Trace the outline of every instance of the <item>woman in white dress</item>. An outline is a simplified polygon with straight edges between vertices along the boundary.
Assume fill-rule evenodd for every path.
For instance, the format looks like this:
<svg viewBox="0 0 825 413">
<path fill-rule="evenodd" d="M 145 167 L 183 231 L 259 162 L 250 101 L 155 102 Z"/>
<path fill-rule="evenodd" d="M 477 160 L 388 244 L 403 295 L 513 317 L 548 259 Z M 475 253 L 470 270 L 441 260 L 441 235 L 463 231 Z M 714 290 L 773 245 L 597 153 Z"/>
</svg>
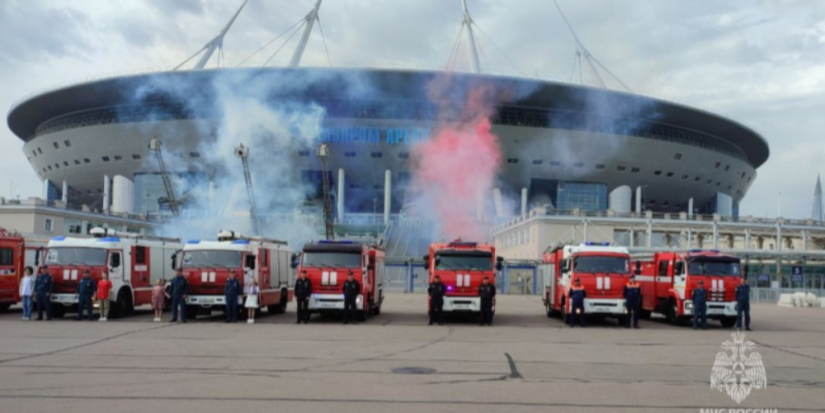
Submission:
<svg viewBox="0 0 825 413">
<path fill-rule="evenodd" d="M 255 313 L 259 306 L 259 299 L 260 289 L 256 281 L 257 280 L 252 279 L 249 284 L 246 288 L 246 297 L 245 306 L 248 310 L 248 319 L 247 323 L 253 324 L 254 322 Z"/>
</svg>

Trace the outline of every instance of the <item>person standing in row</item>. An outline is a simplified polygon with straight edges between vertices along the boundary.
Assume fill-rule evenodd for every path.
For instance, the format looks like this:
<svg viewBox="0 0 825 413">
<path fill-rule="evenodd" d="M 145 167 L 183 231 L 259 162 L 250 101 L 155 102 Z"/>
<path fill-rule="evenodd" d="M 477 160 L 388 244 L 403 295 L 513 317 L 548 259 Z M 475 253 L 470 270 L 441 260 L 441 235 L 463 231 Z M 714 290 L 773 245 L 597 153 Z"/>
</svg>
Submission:
<svg viewBox="0 0 825 413">
<path fill-rule="evenodd" d="M 574 327 L 577 322 L 581 327 L 585 327 L 585 314 L 584 301 L 587 296 L 586 291 L 581 284 L 580 278 L 576 278 L 572 287 L 571 285 L 568 295 L 568 299 L 571 305 L 571 314 L 568 315 L 570 328 Z"/>
<path fill-rule="evenodd" d="M 493 315 L 493 304 L 496 293 L 496 286 L 490 283 L 489 277 L 484 277 L 481 285 L 478 290 L 478 294 L 480 298 L 480 305 L 481 315 L 480 326 L 486 324 L 490 326 L 492 325 Z"/>
<path fill-rule="evenodd" d="M 744 326 L 747 331 L 751 331 L 750 324 L 750 301 L 749 303 L 750 288 L 745 277 L 744 276 L 740 278 L 740 285 L 737 286 L 735 290 L 735 294 L 737 314 L 736 329 L 741 330 L 744 321 Z"/>
<path fill-rule="evenodd" d="M 361 291 L 360 283 L 354 279 L 354 274 L 350 270 L 347 277 L 347 280 L 343 283 L 344 306 L 344 324 L 348 324 L 357 311 L 356 304 L 356 300 Z"/>
<path fill-rule="evenodd" d="M 164 306 L 165 300 L 167 296 L 165 289 L 165 281 L 162 279 L 158 279 L 155 285 L 152 290 L 152 295 L 151 299 L 152 307 L 154 311 L 154 317 L 153 322 L 160 322 L 162 318 L 162 314 Z"/>
<path fill-rule="evenodd" d="M 248 286 L 247 287 L 246 296 L 245 307 L 248 311 L 248 315 L 247 324 L 254 324 L 255 320 L 255 316 L 256 312 L 259 307 L 259 298 L 260 290 L 257 281 L 252 277 Z"/>
<path fill-rule="evenodd" d="M 91 277 L 90 270 L 86 269 L 83 272 L 83 276 L 78 285 L 76 291 L 76 296 L 78 300 L 78 313 L 76 319 L 78 321 L 82 319 L 84 309 L 86 309 L 88 314 L 88 319 L 90 322 L 93 318 L 93 312 L 92 299 L 96 288 L 95 281 Z"/>
<path fill-rule="evenodd" d="M 101 281 L 97 283 L 96 298 L 99 305 L 100 317 L 99 321 L 104 322 L 108 321 L 108 317 L 110 309 L 110 296 L 113 285 L 109 279 L 109 275 L 107 270 L 103 268 Z"/>
<path fill-rule="evenodd" d="M 640 284 L 635 281 L 635 276 L 631 275 L 628 282 L 623 290 L 623 297 L 625 298 L 626 316 L 626 327 L 630 328 L 632 323 L 633 328 L 639 328 L 638 322 L 642 301 L 642 296 Z"/>
<path fill-rule="evenodd" d="M 46 320 L 52 320 L 52 315 L 51 296 L 53 285 L 51 276 L 48 272 L 48 267 L 44 265 L 40 269 L 37 277 L 35 281 L 34 291 L 36 295 L 38 316 L 37 321 L 43 320 L 43 312 L 46 311 Z"/>
<path fill-rule="evenodd" d="M 296 282 L 294 289 L 294 293 L 297 303 L 297 319 L 296 324 L 300 324 L 302 321 L 305 325 L 309 321 L 310 317 L 309 306 L 309 299 L 312 293 L 312 287 L 311 282 L 308 278 L 306 271 L 302 271 L 300 277 Z"/>
<path fill-rule="evenodd" d="M 225 291 L 224 291 L 226 307 L 225 311 L 226 313 L 226 323 L 233 323 L 237 321 L 239 311 L 239 307 L 238 303 L 239 297 L 242 293 L 240 282 L 236 275 L 235 270 L 231 270 L 225 285 Z"/>
<path fill-rule="evenodd" d="M 19 294 L 22 301 L 22 309 L 23 311 L 22 320 L 28 321 L 31 320 L 32 306 L 32 296 L 34 292 L 34 281 L 32 276 L 34 271 L 32 267 L 26 266 L 24 270 L 24 275 L 20 281 Z"/>
<path fill-rule="evenodd" d="M 178 317 L 178 313 L 180 310 L 180 314 L 182 323 L 186 323 L 186 300 L 188 293 L 188 283 L 181 270 L 177 270 L 176 275 L 171 282 L 172 315 L 170 322 L 176 322 Z"/>
<path fill-rule="evenodd" d="M 438 325 L 443 325 L 443 307 L 444 301 L 443 299 L 446 292 L 446 288 L 438 275 L 434 275 L 434 281 L 428 286 L 428 293 L 430 301 L 429 316 L 429 325 L 433 325 L 434 321 L 438 323 Z"/>
<path fill-rule="evenodd" d="M 707 292 L 704 287 L 704 283 L 700 280 L 697 288 L 693 290 L 692 294 L 693 312 L 693 329 L 695 330 L 699 328 L 706 329 L 707 323 Z"/>
</svg>

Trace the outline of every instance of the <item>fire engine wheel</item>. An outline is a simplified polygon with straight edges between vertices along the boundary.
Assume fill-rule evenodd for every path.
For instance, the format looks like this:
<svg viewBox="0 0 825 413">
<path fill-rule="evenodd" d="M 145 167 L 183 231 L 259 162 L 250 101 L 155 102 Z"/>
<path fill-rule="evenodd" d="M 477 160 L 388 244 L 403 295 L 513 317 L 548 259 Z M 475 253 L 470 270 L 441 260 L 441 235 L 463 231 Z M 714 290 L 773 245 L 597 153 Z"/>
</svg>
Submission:
<svg viewBox="0 0 825 413">
<path fill-rule="evenodd" d="M 268 307 L 268 312 L 275 314 L 282 314 L 286 312 L 288 301 L 287 303 L 288 298 L 288 294 L 286 290 L 281 290 L 281 293 L 279 303 L 276 305 Z"/>
<path fill-rule="evenodd" d="M 54 303 L 52 306 L 52 317 L 55 318 L 59 319 L 64 317 L 66 313 L 66 307 L 60 304 L 55 305 Z"/>
<path fill-rule="evenodd" d="M 8 311 L 11 306 L 11 304 L 9 303 L 7 304 L 0 304 L 0 312 L 4 312 Z"/>
<path fill-rule="evenodd" d="M 186 316 L 187 320 L 195 320 L 200 312 L 200 308 L 196 306 L 190 306 L 192 305 L 188 306 L 185 306 Z"/>
<path fill-rule="evenodd" d="M 566 303 L 563 302 L 561 306 L 561 317 L 562 321 L 566 324 L 570 324 L 570 317 L 568 313 L 567 312 Z"/>
<path fill-rule="evenodd" d="M 643 319 L 648 320 L 651 318 L 652 314 L 652 312 L 651 311 L 643 310 L 640 313 L 640 317 Z"/>
<path fill-rule="evenodd" d="M 734 326 L 736 323 L 736 317 L 722 317 L 720 320 L 721 325 L 726 328 L 730 328 Z"/>
<path fill-rule="evenodd" d="M 681 324 L 681 321 L 678 316 L 678 309 L 676 308 L 676 304 L 674 300 L 669 300 L 668 304 L 666 316 L 667 321 L 672 325 L 677 326 Z"/>
<path fill-rule="evenodd" d="M 380 315 L 381 311 L 381 303 L 373 308 L 372 313 L 375 316 Z"/>
<path fill-rule="evenodd" d="M 113 318 L 118 318 L 126 316 L 130 314 L 133 310 L 132 300 L 131 295 L 128 290 L 122 288 L 118 295 L 116 301 L 112 304 L 112 308 L 110 310 L 110 316 Z"/>
</svg>

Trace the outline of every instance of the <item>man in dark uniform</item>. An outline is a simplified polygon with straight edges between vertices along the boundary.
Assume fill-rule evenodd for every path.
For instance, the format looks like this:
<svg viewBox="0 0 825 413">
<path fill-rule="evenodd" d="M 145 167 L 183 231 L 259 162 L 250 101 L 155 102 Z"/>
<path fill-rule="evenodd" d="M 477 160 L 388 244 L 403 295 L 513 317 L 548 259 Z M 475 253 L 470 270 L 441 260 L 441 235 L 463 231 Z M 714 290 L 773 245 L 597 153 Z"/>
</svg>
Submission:
<svg viewBox="0 0 825 413">
<path fill-rule="evenodd" d="M 242 291 L 241 289 L 240 282 L 235 271 L 236 270 L 231 270 L 225 286 L 226 318 L 226 323 L 232 323 L 236 322 L 239 314 L 238 302 L 238 298 Z"/>
<path fill-rule="evenodd" d="M 356 300 L 361 291 L 361 286 L 354 278 L 352 271 L 349 271 L 347 278 L 343 285 L 344 303 L 344 324 L 348 324 L 357 311 L 356 306 Z"/>
<path fill-rule="evenodd" d="M 170 322 L 176 322 L 178 317 L 178 311 L 180 311 L 181 319 L 182 323 L 186 323 L 186 298 L 188 294 L 188 283 L 181 270 L 177 270 L 176 275 L 171 281 L 172 311 L 172 317 Z"/>
<path fill-rule="evenodd" d="M 484 324 L 491 325 L 493 318 L 493 303 L 496 292 L 496 287 L 489 282 L 489 277 L 484 277 L 481 285 L 478 290 L 478 293 L 480 298 L 481 316 L 480 325 L 483 326 Z"/>
<path fill-rule="evenodd" d="M 312 287 L 311 282 L 308 277 L 306 271 L 302 271 L 299 279 L 296 281 L 294 289 L 294 294 L 297 301 L 297 319 L 296 324 L 302 323 L 307 324 L 310 318 L 309 305 L 309 299 L 312 293 Z"/>
<path fill-rule="evenodd" d="M 87 269 L 83 271 L 83 276 L 77 287 L 76 293 L 78 301 L 78 311 L 76 320 L 82 320 L 84 308 L 87 309 L 88 316 L 88 320 L 92 320 L 93 315 L 92 298 L 93 295 L 96 290 L 96 285 L 95 280 L 91 278 L 90 271 Z"/>
<path fill-rule="evenodd" d="M 750 304 L 749 300 L 750 288 L 745 277 L 744 276 L 740 278 L 740 285 L 736 286 L 735 292 L 737 315 L 736 329 L 741 330 L 743 322 L 743 314 L 744 316 L 744 324 L 747 331 L 751 331 L 750 324 Z"/>
<path fill-rule="evenodd" d="M 635 280 L 635 276 L 631 275 L 628 282 L 623 290 L 623 296 L 627 302 L 625 303 L 626 309 L 626 327 L 630 329 L 631 321 L 634 328 L 639 328 L 638 322 L 639 316 L 639 311 L 641 310 L 642 296 L 640 285 Z"/>
<path fill-rule="evenodd" d="M 441 281 L 439 276 L 435 274 L 434 281 L 428 286 L 428 293 L 430 301 L 429 316 L 429 325 L 433 325 L 436 321 L 439 325 L 443 325 L 443 298 L 446 292 L 446 287 Z"/>
<path fill-rule="evenodd" d="M 40 269 L 39 273 L 35 281 L 35 291 L 37 303 L 37 311 L 38 315 L 37 320 L 43 320 L 43 312 L 45 309 L 47 320 L 52 320 L 51 294 L 52 290 L 52 276 L 47 272 L 48 267 L 44 265 Z"/>
<path fill-rule="evenodd" d="M 697 288 L 693 290 L 692 294 L 693 310 L 693 328 L 694 330 L 700 327 L 706 330 L 707 320 L 706 314 L 707 310 L 707 292 L 704 287 L 704 283 L 700 280 Z M 701 322 L 699 321 L 701 317 Z"/>
<path fill-rule="evenodd" d="M 586 292 L 584 288 L 581 284 L 580 279 L 576 278 L 574 281 L 574 285 L 570 287 L 568 298 L 571 304 L 571 313 L 569 317 L 570 327 L 574 327 L 577 322 L 581 327 L 585 327 L 585 318 L 584 301 L 586 297 Z"/>
</svg>

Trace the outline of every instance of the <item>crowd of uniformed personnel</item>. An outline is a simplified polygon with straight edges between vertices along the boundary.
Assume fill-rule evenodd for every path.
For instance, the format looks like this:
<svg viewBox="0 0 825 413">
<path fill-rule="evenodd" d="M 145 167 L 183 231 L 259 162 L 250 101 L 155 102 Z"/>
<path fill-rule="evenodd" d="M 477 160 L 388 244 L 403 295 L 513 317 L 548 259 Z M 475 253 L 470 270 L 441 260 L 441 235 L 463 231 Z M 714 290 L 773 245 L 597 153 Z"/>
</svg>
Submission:
<svg viewBox="0 0 825 413">
<path fill-rule="evenodd" d="M 112 285 L 105 270 L 99 283 L 94 280 L 85 269 L 76 291 L 78 302 L 77 320 L 82 320 L 84 310 L 92 321 L 93 300 L 98 300 L 101 311 L 100 321 L 106 321 L 108 314 L 108 300 Z M 24 320 L 30 319 L 30 310 L 26 311 L 26 298 L 36 297 L 38 320 L 42 320 L 45 311 L 46 320 L 52 320 L 51 294 L 53 282 L 46 266 L 41 266 L 33 282 L 28 278 L 21 281 L 20 294 L 24 299 Z M 186 297 L 188 293 L 188 282 L 179 270 L 167 287 L 166 297 L 171 299 L 171 322 L 177 322 L 179 312 L 181 321 L 186 324 Z M 234 269 L 225 285 L 226 323 L 237 322 L 239 310 L 239 297 L 253 295 L 260 291 L 253 288 L 244 292 Z M 626 327 L 639 328 L 639 316 L 642 309 L 642 293 L 641 288 L 632 274 L 623 289 L 626 309 Z M 579 278 L 575 278 L 573 284 L 569 289 L 567 299 L 571 304 L 571 313 L 567 317 L 570 327 L 578 326 L 585 327 L 585 311 L 584 300 L 588 295 Z M 447 288 L 437 274 L 428 286 L 429 304 L 429 325 L 443 325 L 443 306 Z M 297 304 L 297 324 L 310 322 L 308 303 L 313 290 L 311 281 L 303 271 L 295 282 L 294 293 Z M 737 318 L 735 328 L 750 331 L 750 287 L 742 276 L 735 292 Z M 343 285 L 344 305 L 343 323 L 348 324 L 356 319 L 357 310 L 356 301 L 361 287 L 351 271 Z M 480 326 L 493 324 L 493 304 L 496 293 L 496 288 L 486 276 L 477 292 L 480 302 Z M 701 279 L 691 295 L 693 306 L 693 329 L 707 329 L 707 292 Z M 33 269 L 28 266 L 25 271 L 27 277 L 31 276 Z"/>
</svg>

